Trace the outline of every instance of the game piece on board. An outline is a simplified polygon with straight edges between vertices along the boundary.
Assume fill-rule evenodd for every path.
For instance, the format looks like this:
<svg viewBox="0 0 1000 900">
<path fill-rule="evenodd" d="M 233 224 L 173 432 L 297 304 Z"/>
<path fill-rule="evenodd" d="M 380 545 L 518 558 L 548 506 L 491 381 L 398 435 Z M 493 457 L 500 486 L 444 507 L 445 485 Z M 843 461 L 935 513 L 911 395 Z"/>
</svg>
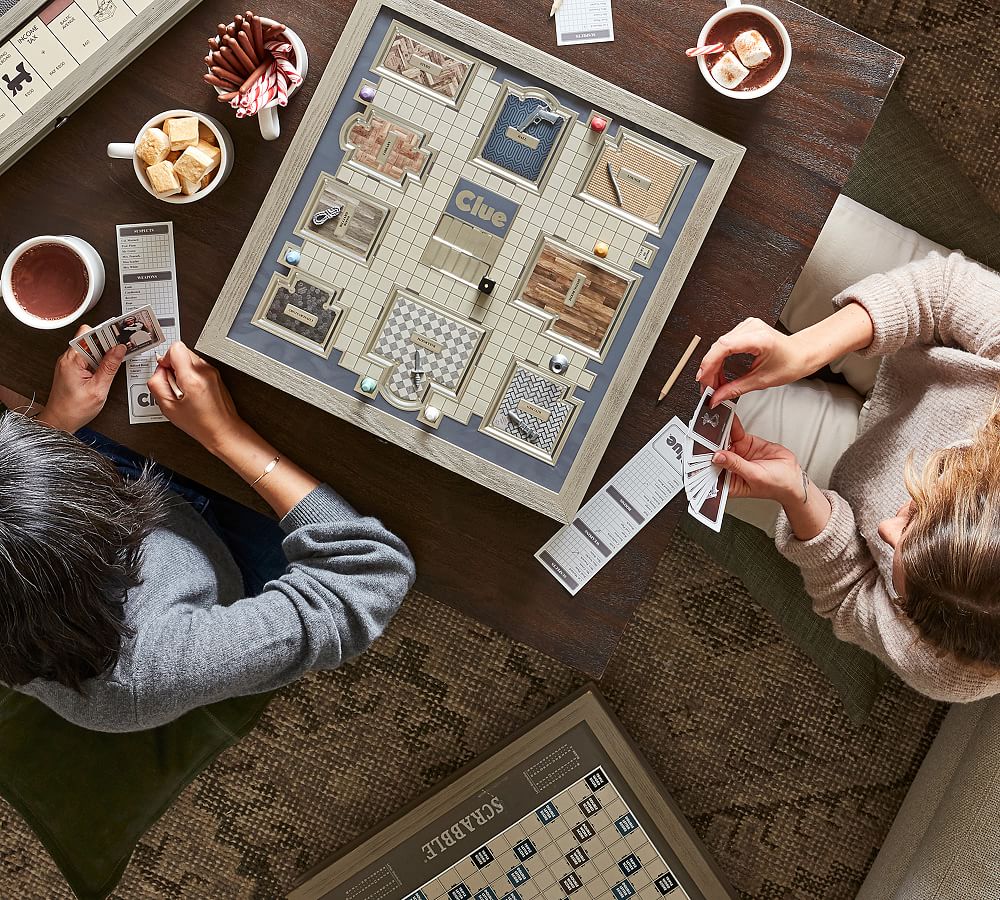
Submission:
<svg viewBox="0 0 1000 900">
<path fill-rule="evenodd" d="M 360 388 L 363 393 L 370 394 L 374 393 L 378 385 L 376 379 L 369 377 L 365 377 L 360 384 Z"/>
<path fill-rule="evenodd" d="M 169 155 L 171 148 L 171 142 L 169 137 L 162 129 L 153 127 L 145 131 L 136 147 L 135 153 L 137 157 L 149 166 L 155 165 L 165 160 Z"/>
<path fill-rule="evenodd" d="M 440 409 L 434 406 L 430 405 L 424 408 L 423 415 L 426 420 L 431 423 L 436 423 L 441 415 Z"/>
<path fill-rule="evenodd" d="M 333 205 L 316 211 L 311 217 L 311 221 L 314 226 L 320 226 L 337 217 L 343 212 L 343 205 Z"/>
<path fill-rule="evenodd" d="M 597 242 L 594 247 L 594 254 L 601 258 L 607 257 L 609 250 L 608 244 L 604 242 Z"/>
<path fill-rule="evenodd" d="M 623 198 L 620 186 L 611 161 L 607 161 L 607 171 L 615 196 L 617 202 L 619 206 L 624 206 Z"/>
<path fill-rule="evenodd" d="M 289 248 L 285 251 L 284 258 L 285 262 L 290 265 L 297 265 L 301 259 L 301 252 L 296 248 Z"/>
<path fill-rule="evenodd" d="M 551 371 L 556 374 L 563 374 L 568 370 L 570 362 L 568 358 L 563 354 L 554 354 L 549 361 L 548 366 Z"/>
<path fill-rule="evenodd" d="M 595 115 L 591 117 L 589 124 L 592 131 L 599 133 L 604 132 L 607 127 L 607 120 L 600 116 Z"/>
<path fill-rule="evenodd" d="M 374 102 L 376 95 L 376 90 L 374 86 L 366 84 L 361 87 L 359 92 L 359 96 L 362 101 L 369 103 Z"/>
<path fill-rule="evenodd" d="M 484 294 L 490 295 L 495 287 L 495 281 L 487 277 L 483 277 L 480 281 L 477 289 Z"/>
</svg>

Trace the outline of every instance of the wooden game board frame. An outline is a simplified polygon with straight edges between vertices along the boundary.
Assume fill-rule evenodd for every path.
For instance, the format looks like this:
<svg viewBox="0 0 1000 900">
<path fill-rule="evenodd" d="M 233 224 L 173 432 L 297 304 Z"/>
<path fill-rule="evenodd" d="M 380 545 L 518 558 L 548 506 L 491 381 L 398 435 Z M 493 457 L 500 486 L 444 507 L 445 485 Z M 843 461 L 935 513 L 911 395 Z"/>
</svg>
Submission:
<svg viewBox="0 0 1000 900">
<path fill-rule="evenodd" d="M 327 893 L 378 859 L 385 851 L 411 837 L 463 799 L 477 792 L 477 786 L 487 785 L 582 722 L 590 728 L 640 804 L 706 900 L 734 900 L 736 894 L 657 777 L 593 684 L 587 684 L 554 708 L 547 711 L 500 745 L 492 748 L 421 797 L 303 875 L 286 900 L 321 900 Z"/>
<path fill-rule="evenodd" d="M 0 173 L 2 173 L 94 94 L 202 0 L 156 0 L 137 15 L 12 125 L 0 133 Z M 4 17 L 0 22 L 7 33 L 0 36 L 0 44 L 22 23 Z M 23 21 L 28 22 L 44 4 L 44 0 L 24 7 L 30 9 Z"/>
<path fill-rule="evenodd" d="M 570 521 L 580 505 L 638 379 L 745 152 L 745 148 L 602 79 L 431 0 L 358 0 L 298 129 L 198 341 L 198 349 L 241 370 L 561 522 Z M 456 42 L 508 63 L 591 104 L 594 109 L 612 110 L 621 120 L 632 122 L 668 140 L 674 140 L 712 161 L 711 169 L 638 324 L 560 490 L 555 491 L 438 437 L 436 433 L 390 414 L 358 397 L 348 396 L 227 336 L 251 283 L 320 138 L 374 22 L 383 7 L 453 37 Z"/>
</svg>

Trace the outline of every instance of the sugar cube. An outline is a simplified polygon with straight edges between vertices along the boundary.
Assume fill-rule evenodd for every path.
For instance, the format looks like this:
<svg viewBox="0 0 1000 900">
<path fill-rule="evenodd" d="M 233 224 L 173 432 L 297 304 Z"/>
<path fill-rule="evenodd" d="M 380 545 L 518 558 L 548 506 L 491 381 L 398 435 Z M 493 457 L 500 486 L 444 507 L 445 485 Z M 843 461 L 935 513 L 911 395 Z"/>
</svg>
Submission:
<svg viewBox="0 0 1000 900">
<path fill-rule="evenodd" d="M 772 55 L 769 45 L 763 36 L 756 30 L 748 30 L 738 35 L 733 42 L 734 49 L 743 65 L 748 68 L 752 68 L 766 62 Z"/>
<path fill-rule="evenodd" d="M 719 84 L 728 89 L 733 90 L 749 75 L 749 69 L 744 66 L 733 52 L 727 50 L 711 69 L 711 74 Z"/>
</svg>

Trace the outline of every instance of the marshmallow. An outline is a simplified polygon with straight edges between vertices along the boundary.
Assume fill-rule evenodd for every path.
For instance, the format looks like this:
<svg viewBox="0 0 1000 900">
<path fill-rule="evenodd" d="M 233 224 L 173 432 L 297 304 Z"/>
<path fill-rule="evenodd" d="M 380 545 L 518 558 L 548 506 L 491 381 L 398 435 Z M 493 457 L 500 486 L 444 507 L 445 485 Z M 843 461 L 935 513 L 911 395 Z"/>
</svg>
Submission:
<svg viewBox="0 0 1000 900">
<path fill-rule="evenodd" d="M 178 177 L 198 184 L 206 174 L 217 166 L 218 161 L 194 145 L 185 150 L 174 166 L 175 171 Z"/>
<path fill-rule="evenodd" d="M 153 127 L 145 131 L 135 149 L 136 156 L 150 167 L 166 159 L 170 151 L 170 140 L 166 133 L 160 129 Z"/>
<path fill-rule="evenodd" d="M 198 192 L 201 188 L 200 182 L 192 182 L 184 178 L 180 178 L 181 188 L 181 192 L 185 195 L 192 195 Z"/>
<path fill-rule="evenodd" d="M 198 127 L 199 142 L 203 141 L 212 144 L 217 144 L 217 140 L 214 133 L 210 127 L 199 120 Z"/>
<path fill-rule="evenodd" d="M 203 141 L 200 141 L 195 147 L 211 159 L 212 163 L 207 171 L 212 171 L 218 166 L 221 161 L 221 149 L 214 144 Z"/>
<path fill-rule="evenodd" d="M 182 151 L 186 148 L 197 144 L 199 140 L 199 134 L 198 127 L 199 121 L 195 116 L 167 119 L 162 128 L 170 139 L 170 150 L 177 151 Z"/>
<path fill-rule="evenodd" d="M 733 42 L 733 47 L 743 65 L 750 69 L 760 65 L 770 59 L 772 55 L 770 48 L 763 36 L 756 30 L 749 30 L 738 35 Z"/>
<path fill-rule="evenodd" d="M 146 169 L 146 175 L 154 191 L 160 197 L 165 197 L 180 193 L 181 189 L 181 184 L 175 172 L 173 164 L 165 160 Z"/>
<path fill-rule="evenodd" d="M 711 69 L 711 73 L 715 80 L 726 89 L 733 90 L 749 75 L 749 71 L 732 52 L 726 51 Z"/>
</svg>

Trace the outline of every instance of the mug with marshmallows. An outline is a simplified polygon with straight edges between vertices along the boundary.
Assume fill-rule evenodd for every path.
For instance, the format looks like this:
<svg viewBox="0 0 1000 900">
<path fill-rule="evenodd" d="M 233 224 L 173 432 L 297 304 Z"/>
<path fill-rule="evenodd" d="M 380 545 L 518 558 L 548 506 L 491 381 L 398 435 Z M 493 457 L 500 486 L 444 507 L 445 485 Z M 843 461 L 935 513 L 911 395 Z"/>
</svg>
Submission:
<svg viewBox="0 0 1000 900">
<path fill-rule="evenodd" d="M 17 246 L 4 263 L 0 277 L 0 289 L 7 308 L 18 321 L 31 327 L 47 330 L 59 328 L 78 320 L 99 301 L 105 284 L 105 271 L 102 260 L 93 246 L 78 237 L 66 235 L 45 235 L 29 239 Z"/>
<path fill-rule="evenodd" d="M 699 35 L 698 47 L 688 52 L 696 56 L 699 69 L 705 79 L 716 91 L 731 98 L 744 100 L 762 97 L 776 88 L 784 78 L 790 67 L 792 51 L 789 35 L 784 25 L 774 14 L 759 6 L 743 3 L 739 0 L 726 0 L 726 6 L 708 19 Z"/>
<path fill-rule="evenodd" d="M 153 117 L 140 129 L 133 143 L 110 143 L 106 151 L 111 158 L 131 159 L 136 177 L 148 193 L 168 203 L 184 204 L 205 198 L 222 184 L 231 173 L 234 161 L 234 146 L 230 135 L 221 123 L 209 115 L 188 110 L 170 110 Z"/>
</svg>

